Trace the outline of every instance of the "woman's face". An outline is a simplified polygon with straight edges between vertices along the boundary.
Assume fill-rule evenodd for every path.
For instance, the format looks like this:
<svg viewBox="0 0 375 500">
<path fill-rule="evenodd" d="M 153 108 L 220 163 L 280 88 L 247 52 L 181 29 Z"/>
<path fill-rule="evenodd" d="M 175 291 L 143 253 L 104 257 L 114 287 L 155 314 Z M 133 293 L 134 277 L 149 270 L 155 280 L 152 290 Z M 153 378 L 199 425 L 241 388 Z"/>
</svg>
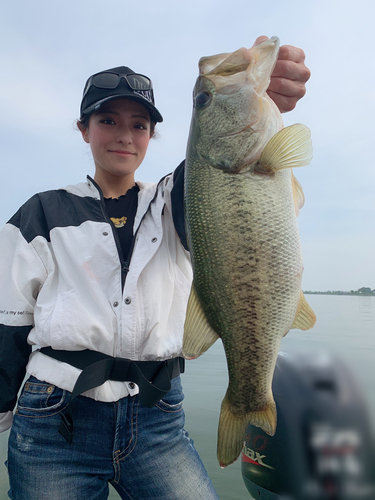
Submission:
<svg viewBox="0 0 375 500">
<path fill-rule="evenodd" d="M 141 103 L 127 99 L 116 99 L 108 101 L 101 106 L 98 112 L 93 114 L 90 118 L 88 129 L 81 130 L 84 141 L 90 144 L 96 168 L 95 178 L 113 180 L 116 176 L 120 182 L 126 178 L 134 180 L 134 174 L 142 162 L 146 154 L 150 138 L 150 129 L 151 123 L 148 111 Z"/>
</svg>

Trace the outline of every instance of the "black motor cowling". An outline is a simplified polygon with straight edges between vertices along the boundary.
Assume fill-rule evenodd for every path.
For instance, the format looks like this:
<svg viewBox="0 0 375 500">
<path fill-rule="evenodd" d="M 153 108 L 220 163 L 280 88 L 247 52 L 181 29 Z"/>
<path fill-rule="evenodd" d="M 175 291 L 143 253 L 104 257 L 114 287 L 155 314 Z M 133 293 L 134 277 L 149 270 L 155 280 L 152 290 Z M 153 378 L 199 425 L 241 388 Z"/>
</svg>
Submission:
<svg viewBox="0 0 375 500">
<path fill-rule="evenodd" d="M 277 408 L 277 432 L 272 438 L 255 426 L 248 427 L 246 440 L 242 455 L 242 473 L 245 484 L 252 497 L 259 500 L 373 500 L 375 496 L 375 459 L 373 435 L 363 395 L 348 367 L 337 357 L 324 353 L 315 354 L 297 353 L 291 354 L 279 352 L 273 380 L 273 393 Z"/>
</svg>

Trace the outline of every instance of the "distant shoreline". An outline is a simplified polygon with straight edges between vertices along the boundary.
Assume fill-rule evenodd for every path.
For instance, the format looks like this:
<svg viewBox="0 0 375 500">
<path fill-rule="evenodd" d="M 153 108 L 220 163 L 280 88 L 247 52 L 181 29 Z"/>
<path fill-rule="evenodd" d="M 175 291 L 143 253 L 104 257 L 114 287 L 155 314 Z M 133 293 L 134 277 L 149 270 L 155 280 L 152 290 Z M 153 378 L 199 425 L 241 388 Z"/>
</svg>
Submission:
<svg viewBox="0 0 375 500">
<path fill-rule="evenodd" d="M 328 291 L 324 292 L 320 291 L 306 291 L 302 292 L 306 295 L 307 294 L 329 295 L 335 295 L 356 296 L 374 296 L 375 298 L 375 291 L 367 292 L 349 291 L 351 292 L 343 291 Z"/>
</svg>

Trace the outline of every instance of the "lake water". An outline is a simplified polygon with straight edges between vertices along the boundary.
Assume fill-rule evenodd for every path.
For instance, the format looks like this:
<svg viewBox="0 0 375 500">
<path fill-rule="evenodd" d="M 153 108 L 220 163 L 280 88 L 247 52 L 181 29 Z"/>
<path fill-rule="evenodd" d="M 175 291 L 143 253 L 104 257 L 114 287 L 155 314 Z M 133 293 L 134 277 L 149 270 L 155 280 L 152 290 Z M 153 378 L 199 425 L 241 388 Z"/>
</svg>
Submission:
<svg viewBox="0 0 375 500">
<path fill-rule="evenodd" d="M 341 357 L 351 369 L 363 389 L 371 417 L 371 423 L 375 420 L 375 297 L 319 295 L 306 295 L 307 300 L 316 313 L 317 323 L 314 329 L 304 332 L 293 330 L 282 340 L 281 350 L 288 351 L 331 352 Z M 186 372 L 182 377 L 185 395 L 186 429 L 188 430 L 218 492 L 221 500 L 245 500 L 250 498 L 242 479 L 240 461 L 223 470 L 219 467 L 216 457 L 216 440 L 221 401 L 225 393 L 228 381 L 225 357 L 220 340 L 212 348 L 199 359 L 188 362 Z M 7 500 L 8 481 L 5 466 L 0 466 L 0 500 Z M 0 434 L 0 464 L 6 459 L 7 433 Z M 111 489 L 110 499 L 120 498 L 116 492 Z"/>
</svg>

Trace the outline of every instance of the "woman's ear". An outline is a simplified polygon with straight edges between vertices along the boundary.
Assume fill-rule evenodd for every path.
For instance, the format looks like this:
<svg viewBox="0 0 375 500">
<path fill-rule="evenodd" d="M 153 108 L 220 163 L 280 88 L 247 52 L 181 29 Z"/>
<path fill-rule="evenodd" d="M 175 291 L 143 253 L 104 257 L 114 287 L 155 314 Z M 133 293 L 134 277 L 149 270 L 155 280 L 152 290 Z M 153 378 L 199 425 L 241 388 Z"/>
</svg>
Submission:
<svg viewBox="0 0 375 500">
<path fill-rule="evenodd" d="M 88 127 L 86 127 L 79 121 L 77 121 L 77 126 L 81 133 L 84 141 L 89 144 L 90 143 L 89 136 L 89 131 Z"/>
</svg>

